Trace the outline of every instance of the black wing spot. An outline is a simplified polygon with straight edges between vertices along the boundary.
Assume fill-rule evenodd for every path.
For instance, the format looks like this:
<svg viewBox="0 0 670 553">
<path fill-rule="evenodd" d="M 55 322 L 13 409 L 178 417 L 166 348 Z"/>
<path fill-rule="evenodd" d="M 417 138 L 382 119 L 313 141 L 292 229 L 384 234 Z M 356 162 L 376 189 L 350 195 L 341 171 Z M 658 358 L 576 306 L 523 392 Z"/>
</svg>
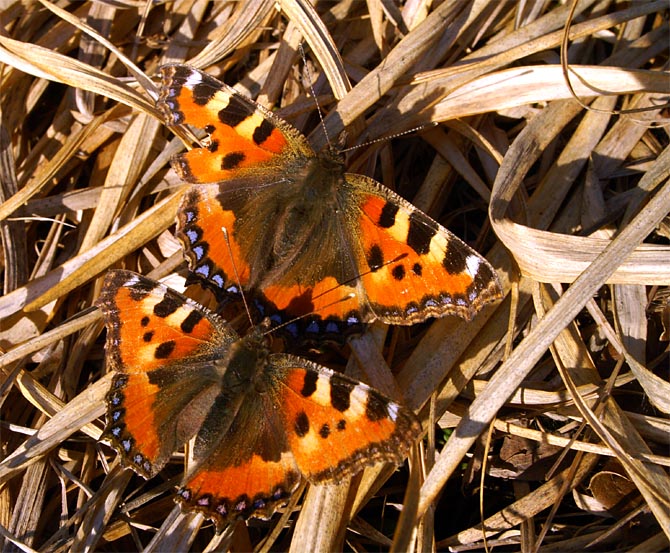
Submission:
<svg viewBox="0 0 670 553">
<path fill-rule="evenodd" d="M 191 333 L 197 324 L 204 318 L 204 314 L 197 310 L 192 310 L 189 314 L 182 322 L 180 326 L 181 330 L 187 334 Z"/>
<path fill-rule="evenodd" d="M 294 429 L 297 436 L 303 438 L 309 431 L 309 420 L 305 412 L 301 411 L 297 416 L 294 425 Z"/>
<path fill-rule="evenodd" d="M 402 265 L 397 265 L 395 266 L 394 266 L 391 272 L 394 279 L 400 281 L 404 279 L 406 274 L 405 267 Z"/>
<path fill-rule="evenodd" d="M 383 252 L 379 245 L 375 244 L 369 249 L 367 256 L 367 262 L 370 269 L 374 272 L 381 268 L 384 263 L 384 259 Z"/>
<path fill-rule="evenodd" d="M 221 109 L 218 113 L 219 120 L 226 125 L 233 127 L 235 127 L 249 117 L 250 113 L 245 106 L 241 105 L 238 99 L 237 101 L 234 96 L 232 96 L 227 106 Z"/>
<path fill-rule="evenodd" d="M 185 302 L 180 298 L 169 295 L 165 295 L 162 300 L 155 305 L 153 311 L 155 315 L 161 318 L 165 318 L 177 311 L 183 304 Z"/>
<path fill-rule="evenodd" d="M 154 355 L 155 359 L 165 359 L 170 357 L 176 347 L 176 343 L 173 339 L 162 343 L 156 348 Z"/>
<path fill-rule="evenodd" d="M 269 137 L 276 127 L 266 119 L 264 119 L 260 125 L 254 130 L 252 137 L 253 141 L 258 145 L 262 145 Z"/>
<path fill-rule="evenodd" d="M 199 83 L 194 86 L 192 90 L 192 94 L 193 100 L 196 105 L 203 106 L 207 104 L 213 97 L 216 93 L 216 89 L 209 85 L 204 83 Z"/>
<path fill-rule="evenodd" d="M 442 264 L 446 271 L 450 274 L 456 275 L 465 272 L 467 267 L 466 262 L 466 257 L 458 253 L 447 251 L 443 260 Z"/>
<path fill-rule="evenodd" d="M 310 397 L 316 390 L 316 384 L 318 380 L 318 374 L 312 371 L 308 371 L 305 375 L 302 389 L 300 394 L 304 397 Z"/>
<path fill-rule="evenodd" d="M 331 397 L 331 403 L 334 408 L 341 412 L 346 411 L 350 405 L 350 395 L 355 385 L 334 375 L 331 379 L 331 389 L 330 393 Z"/>
<path fill-rule="evenodd" d="M 231 170 L 236 168 L 245 160 L 246 156 L 243 152 L 230 152 L 223 157 L 221 164 L 221 170 Z"/>
<path fill-rule="evenodd" d="M 395 220 L 397 213 L 399 209 L 398 205 L 392 203 L 387 201 L 381 211 L 378 223 L 381 227 L 386 228 L 390 228 L 395 224 Z"/>
<path fill-rule="evenodd" d="M 429 252 L 432 239 L 438 232 L 438 228 L 436 223 L 425 216 L 415 211 L 409 216 L 409 227 L 407 237 L 407 244 L 416 252 L 422 255 Z"/>
</svg>

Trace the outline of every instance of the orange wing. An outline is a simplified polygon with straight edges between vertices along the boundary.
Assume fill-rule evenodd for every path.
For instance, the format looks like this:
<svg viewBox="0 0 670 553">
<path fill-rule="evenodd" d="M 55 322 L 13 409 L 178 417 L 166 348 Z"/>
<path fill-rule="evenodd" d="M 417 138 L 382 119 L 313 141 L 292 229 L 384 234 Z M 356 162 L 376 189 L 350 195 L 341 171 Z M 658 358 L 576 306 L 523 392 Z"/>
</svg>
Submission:
<svg viewBox="0 0 670 553">
<path fill-rule="evenodd" d="M 428 318 L 454 314 L 470 320 L 482 306 L 501 297 L 501 290 L 495 270 L 483 257 L 442 226 L 402 198 L 373 180 L 359 175 L 346 174 L 347 181 L 355 187 L 358 222 L 353 228 L 352 249 L 356 254 L 366 301 L 374 317 L 391 324 L 414 324 Z"/>
<path fill-rule="evenodd" d="M 191 183 L 213 183 L 250 173 L 257 174 L 267 171 L 275 171 L 282 166 L 287 158 L 299 156 L 314 156 L 313 151 L 305 139 L 299 132 L 264 108 L 211 76 L 187 66 L 174 64 L 161 67 L 162 85 L 158 105 L 169 125 L 186 124 L 205 130 L 209 135 L 209 141 L 206 148 L 196 148 L 172 158 L 173 165 L 181 178 Z"/>
<path fill-rule="evenodd" d="M 178 494 L 178 499 L 184 509 L 197 511 L 214 520 L 219 531 L 226 523 L 239 518 L 245 519 L 251 517 L 269 518 L 280 504 L 284 503 L 297 487 L 300 481 L 300 473 L 291 452 L 287 449 L 285 431 L 281 425 L 278 410 L 282 409 L 282 405 L 270 404 L 273 394 L 268 390 L 268 397 L 258 393 L 246 393 L 238 406 L 232 421 L 223 432 L 217 432 L 221 419 L 229 419 L 228 415 L 235 410 L 231 398 L 220 398 L 220 408 L 206 420 L 196 441 L 195 451 L 196 465 L 188 474 Z"/>
<path fill-rule="evenodd" d="M 420 435 L 422 427 L 412 412 L 366 385 L 303 359 L 286 355 L 277 355 L 272 358 L 274 364 L 286 371 L 287 376 L 282 381 L 282 414 L 287 434 L 288 445 L 302 474 L 311 482 L 325 482 L 334 481 L 343 476 L 353 474 L 368 466 L 382 461 L 400 464 L 407 455 L 410 448 Z"/>
<path fill-rule="evenodd" d="M 106 345 L 109 366 L 116 372 L 111 389 L 107 396 L 107 426 L 104 435 L 119 452 L 122 462 L 146 478 L 153 476 L 164 466 L 171 454 L 196 433 L 202 423 L 204 406 L 213 402 L 221 380 L 214 370 L 213 362 L 239 337 L 224 321 L 187 298 L 161 284 L 131 272 L 118 270 L 107 273 L 97 305 L 101 308 L 108 331 Z"/>
</svg>

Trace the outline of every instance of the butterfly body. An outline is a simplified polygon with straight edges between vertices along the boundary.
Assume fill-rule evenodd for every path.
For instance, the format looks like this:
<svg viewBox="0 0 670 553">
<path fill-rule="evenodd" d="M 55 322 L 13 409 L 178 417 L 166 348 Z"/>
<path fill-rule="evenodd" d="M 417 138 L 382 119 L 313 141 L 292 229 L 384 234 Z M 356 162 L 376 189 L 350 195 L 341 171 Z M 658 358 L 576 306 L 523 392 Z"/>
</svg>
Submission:
<svg viewBox="0 0 670 553">
<path fill-rule="evenodd" d="M 180 177 L 193 185 L 185 193 L 179 213 L 177 233 L 183 244 L 191 271 L 222 292 L 238 294 L 240 286 L 265 315 L 277 321 L 301 319 L 285 327 L 302 338 L 298 325 L 310 335 L 330 334 L 376 320 L 397 324 L 412 324 L 430 317 L 453 313 L 469 319 L 484 305 L 502 295 L 495 271 L 485 260 L 438 223 L 393 192 L 368 177 L 345 172 L 342 156 L 330 148 L 317 155 L 301 133 L 266 109 L 208 75 L 188 66 L 171 65 L 161 68 L 162 84 L 158 105 L 170 125 L 187 124 L 204 129 L 210 135 L 206 146 L 175 156 L 172 164 Z"/>
<path fill-rule="evenodd" d="M 148 479 L 158 473 L 182 444 L 193 439 L 192 462 L 177 496 L 185 509 L 198 511 L 213 519 L 219 529 L 234 519 L 252 516 L 267 517 L 293 493 L 303 478 L 315 483 L 329 483 L 379 461 L 401 462 L 420 432 L 420 425 L 411 412 L 367 386 L 300 357 L 269 351 L 260 327 L 241 338 L 226 321 L 191 300 L 161 284 L 127 271 L 112 271 L 107 275 L 97 304 L 101 308 L 108 331 L 106 346 L 108 362 L 115 374 L 107 400 L 107 425 L 104 435 L 119 453 L 123 464 Z"/>
</svg>

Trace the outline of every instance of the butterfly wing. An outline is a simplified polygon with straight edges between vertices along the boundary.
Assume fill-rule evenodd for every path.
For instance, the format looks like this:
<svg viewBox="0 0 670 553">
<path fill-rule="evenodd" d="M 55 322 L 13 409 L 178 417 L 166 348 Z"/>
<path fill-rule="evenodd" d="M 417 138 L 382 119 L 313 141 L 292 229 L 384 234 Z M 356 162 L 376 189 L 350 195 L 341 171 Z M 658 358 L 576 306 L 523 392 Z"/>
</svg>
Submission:
<svg viewBox="0 0 670 553">
<path fill-rule="evenodd" d="M 238 518 L 258 517 L 269 518 L 279 504 L 284 502 L 300 483 L 300 474 L 293 455 L 288 446 L 281 413 L 284 408 L 280 395 L 281 383 L 286 377 L 286 372 L 268 362 L 269 354 L 262 335 L 258 328 L 234 344 L 225 362 L 226 367 L 221 388 L 195 439 L 193 452 L 194 468 L 189 471 L 178 494 L 178 499 L 184 509 L 197 511 L 214 520 L 219 530 L 228 522 Z"/>
<path fill-rule="evenodd" d="M 196 433 L 220 389 L 221 379 L 213 364 L 239 337 L 226 322 L 191 300 L 159 283 L 131 272 L 118 270 L 107 273 L 97 305 L 101 308 L 108 331 L 106 345 L 108 364 L 115 373 L 111 389 L 107 396 L 107 425 L 104 435 L 118 451 L 124 464 L 148 479 L 165 465 L 171 454 Z"/>
<path fill-rule="evenodd" d="M 332 482 L 344 476 L 353 474 L 372 464 L 383 461 L 399 464 L 403 461 L 412 445 L 420 435 L 422 427 L 412 412 L 366 385 L 301 358 L 288 355 L 273 355 L 273 364 L 287 375 L 281 382 L 281 413 L 289 447 L 302 474 L 311 482 Z"/>
<path fill-rule="evenodd" d="M 291 201 L 304 195 L 303 179 L 310 161 L 317 158 L 304 136 L 290 125 L 259 105 L 209 75 L 182 64 L 161 67 L 162 83 L 158 105 L 170 125 L 189 124 L 206 130 L 210 136 L 209 146 L 192 150 L 173 159 L 173 166 L 181 178 L 191 183 L 217 183 L 192 187 L 185 192 L 178 214 L 177 235 L 183 244 L 191 271 L 223 292 L 237 294 L 241 285 L 253 304 L 259 306 L 262 319 L 265 315 L 293 318 L 315 312 L 317 316 L 301 321 L 303 328 L 310 330 L 310 320 L 333 319 L 332 324 L 346 319 L 345 314 L 356 313 L 349 325 L 361 322 L 360 304 L 347 284 L 355 280 L 355 266 L 341 241 L 345 233 L 341 217 L 332 214 L 317 197 L 311 205 L 294 206 Z M 335 173 L 326 175 L 326 179 L 342 177 L 340 162 Z M 312 331 L 327 331 L 332 327 L 316 328 Z M 291 221 L 291 213 L 299 214 Z"/>
<path fill-rule="evenodd" d="M 186 191 L 178 215 L 177 233 L 184 246 L 191 270 L 220 290 L 230 293 L 240 293 L 239 286 L 244 289 L 249 303 L 259 308 L 261 318 L 270 317 L 275 323 L 300 318 L 283 329 L 302 339 L 305 334 L 337 336 L 344 330 L 358 331 L 362 323 L 374 319 L 364 302 L 365 294 L 359 291 L 358 269 L 347 240 L 346 216 L 332 208 L 325 216 L 319 216 L 323 207 L 322 200 L 293 209 L 288 195 L 300 198 L 304 191 L 286 189 L 302 187 L 302 181 L 284 183 L 278 191 L 267 185 L 253 184 L 238 179 L 218 185 L 198 185 Z M 306 213 L 297 223 L 287 220 L 292 212 Z"/>
<path fill-rule="evenodd" d="M 313 151 L 305 139 L 296 129 L 261 106 L 209 75 L 189 66 L 174 64 L 161 67 L 162 82 L 158 105 L 169 125 L 187 124 L 207 131 L 210 138 L 207 148 L 195 148 L 172 159 L 173 166 L 182 179 L 191 183 L 213 183 L 251 173 L 257 175 L 281 171 L 286 161 L 297 157 L 314 156 Z"/>
<path fill-rule="evenodd" d="M 282 406 L 273 402 L 271 397 L 255 393 L 244 395 L 243 404 L 234 409 L 234 400 L 219 398 L 217 408 L 222 414 L 236 411 L 231 424 L 222 432 L 215 432 L 219 422 L 211 418 L 204 422 L 201 435 L 197 436 L 194 456 L 196 460 L 195 468 L 189 472 L 177 497 L 183 509 L 196 511 L 213 520 L 219 530 L 228 522 L 240 518 L 245 519 L 251 517 L 269 518 L 280 504 L 284 503 L 297 487 L 300 481 L 300 474 L 291 451 L 287 449 L 285 431 L 281 426 L 278 411 Z"/>
<path fill-rule="evenodd" d="M 427 318 L 455 314 L 469 321 L 482 306 L 501 297 L 501 290 L 495 270 L 485 259 L 450 232 L 407 201 L 372 179 L 360 175 L 346 174 L 347 183 L 353 187 L 357 224 L 351 226 L 351 248 L 355 253 L 365 299 L 374 317 L 391 324 L 414 324 Z"/>
</svg>

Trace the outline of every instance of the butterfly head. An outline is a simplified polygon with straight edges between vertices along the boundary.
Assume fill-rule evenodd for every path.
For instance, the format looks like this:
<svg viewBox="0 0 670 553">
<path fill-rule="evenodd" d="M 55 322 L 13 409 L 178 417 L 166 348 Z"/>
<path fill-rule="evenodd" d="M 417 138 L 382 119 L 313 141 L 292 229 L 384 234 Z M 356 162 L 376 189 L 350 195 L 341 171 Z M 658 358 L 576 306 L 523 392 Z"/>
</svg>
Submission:
<svg viewBox="0 0 670 553">
<path fill-rule="evenodd" d="M 212 361 L 218 372 L 224 380 L 224 386 L 235 387 L 253 382 L 260 373 L 265 369 L 270 352 L 265 334 L 260 326 L 253 328 L 244 336 L 230 344 L 224 355 Z"/>
</svg>

